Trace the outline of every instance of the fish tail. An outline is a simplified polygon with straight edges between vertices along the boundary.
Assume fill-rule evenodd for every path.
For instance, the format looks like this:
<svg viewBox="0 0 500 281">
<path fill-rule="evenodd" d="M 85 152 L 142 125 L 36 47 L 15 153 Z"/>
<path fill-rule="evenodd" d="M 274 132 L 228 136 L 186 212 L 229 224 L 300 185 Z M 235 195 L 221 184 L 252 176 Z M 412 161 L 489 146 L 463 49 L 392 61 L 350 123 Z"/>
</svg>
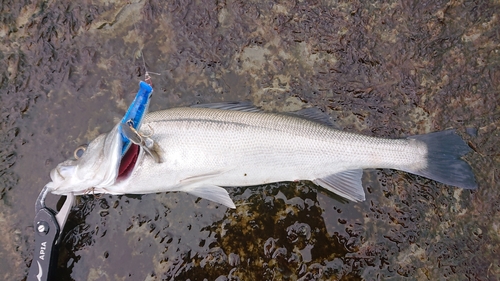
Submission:
<svg viewBox="0 0 500 281">
<path fill-rule="evenodd" d="M 422 142 L 427 145 L 427 164 L 425 168 L 417 170 L 409 170 L 408 172 L 426 177 L 439 182 L 450 185 L 466 189 L 477 189 L 477 184 L 471 166 L 461 158 L 471 150 L 469 146 L 464 141 L 453 129 L 444 131 L 414 136 L 408 138 Z"/>
</svg>

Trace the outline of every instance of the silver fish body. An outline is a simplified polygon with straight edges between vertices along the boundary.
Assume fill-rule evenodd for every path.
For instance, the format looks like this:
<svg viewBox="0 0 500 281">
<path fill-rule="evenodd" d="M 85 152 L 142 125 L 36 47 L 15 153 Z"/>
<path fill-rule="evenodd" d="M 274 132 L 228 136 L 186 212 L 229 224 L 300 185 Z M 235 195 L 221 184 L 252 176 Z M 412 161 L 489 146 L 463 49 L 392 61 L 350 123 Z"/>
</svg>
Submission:
<svg viewBox="0 0 500 281">
<path fill-rule="evenodd" d="M 141 148 L 131 169 L 124 175 L 118 175 L 120 157 L 97 161 L 102 164 L 98 174 L 104 174 L 109 176 L 98 176 L 102 181 L 96 185 L 97 180 L 90 181 L 93 185 L 67 179 L 73 177 L 68 171 L 67 164 L 60 165 L 51 172 L 51 191 L 56 194 L 76 193 L 81 194 L 91 189 L 95 193 L 126 194 L 140 194 L 173 191 L 182 191 L 223 204 L 232 208 L 236 207 L 223 187 L 238 186 L 249 186 L 282 181 L 309 180 L 352 201 L 364 201 L 365 195 L 361 182 L 362 168 L 391 168 L 424 176 L 447 184 L 470 189 L 476 188 L 474 176 L 469 165 L 459 157 L 470 151 L 468 147 L 454 131 L 446 131 L 400 139 L 388 139 L 371 137 L 337 130 L 327 124 L 292 115 L 207 108 L 175 108 L 149 113 L 143 121 L 142 129 L 154 143 L 154 149 L 160 160 L 154 159 Z M 85 152 L 84 157 L 70 164 L 81 174 L 96 174 L 96 158 L 115 157 L 114 149 L 108 143 L 118 134 L 116 128 L 107 135 L 94 140 L 99 142 Z M 100 155 L 91 160 L 87 154 Z M 66 174 L 62 176 L 61 169 L 66 170 Z"/>
</svg>

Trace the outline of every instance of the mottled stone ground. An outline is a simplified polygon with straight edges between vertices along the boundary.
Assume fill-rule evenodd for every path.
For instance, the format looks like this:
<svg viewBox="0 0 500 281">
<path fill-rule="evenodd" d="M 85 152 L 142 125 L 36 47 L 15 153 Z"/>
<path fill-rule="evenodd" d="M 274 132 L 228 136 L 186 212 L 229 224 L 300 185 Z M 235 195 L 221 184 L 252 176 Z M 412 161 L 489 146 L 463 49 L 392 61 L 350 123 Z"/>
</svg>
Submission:
<svg viewBox="0 0 500 281">
<path fill-rule="evenodd" d="M 397 137 L 456 128 L 475 151 L 466 157 L 476 174 L 480 190 L 470 192 L 447 186 L 423 178 L 390 170 L 368 170 L 363 176 L 368 201 L 350 204 L 308 182 L 275 184 L 229 190 L 239 206 L 235 211 L 183 193 L 168 193 L 139 196 L 84 196 L 76 203 L 65 230 L 57 272 L 59 280 L 234 280 L 402 280 L 500 280 L 500 70 L 500 3 L 496 1 L 293 1 L 244 1 L 240 2 L 178 1 L 152 1 L 4 1 L 0 6 L 0 224 L 0 280 L 21 280 L 25 278 L 33 255 L 33 205 L 38 192 L 49 180 L 48 173 L 56 164 L 70 156 L 78 145 L 110 130 L 132 100 L 145 71 L 143 58 L 149 71 L 160 73 L 152 77 L 156 88 L 151 110 L 208 102 L 250 100 L 268 110 L 285 111 L 314 106 L 326 111 L 342 129 L 376 136 Z M 51 197 L 48 204 L 55 207 L 59 198 Z"/>
</svg>

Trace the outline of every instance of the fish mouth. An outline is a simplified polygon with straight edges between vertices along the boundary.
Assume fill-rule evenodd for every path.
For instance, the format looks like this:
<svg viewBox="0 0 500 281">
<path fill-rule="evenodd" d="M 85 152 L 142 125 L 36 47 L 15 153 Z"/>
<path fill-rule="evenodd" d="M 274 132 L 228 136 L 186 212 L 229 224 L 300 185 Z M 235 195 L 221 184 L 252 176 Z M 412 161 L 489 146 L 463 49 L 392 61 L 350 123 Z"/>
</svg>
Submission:
<svg viewBox="0 0 500 281">
<path fill-rule="evenodd" d="M 140 152 L 139 145 L 133 144 L 131 144 L 131 145 L 125 154 L 122 158 L 120 162 L 117 180 L 120 180 L 125 178 L 129 176 L 131 172 L 135 167 Z"/>
</svg>

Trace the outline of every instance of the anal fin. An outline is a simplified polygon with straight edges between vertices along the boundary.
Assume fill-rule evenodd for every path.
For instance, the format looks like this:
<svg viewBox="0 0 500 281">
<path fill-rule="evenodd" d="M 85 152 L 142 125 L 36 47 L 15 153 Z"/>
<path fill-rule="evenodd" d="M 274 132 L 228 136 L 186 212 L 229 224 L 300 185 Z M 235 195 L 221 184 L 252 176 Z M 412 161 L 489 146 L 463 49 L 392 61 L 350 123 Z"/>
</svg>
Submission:
<svg viewBox="0 0 500 281">
<path fill-rule="evenodd" d="M 364 201 L 365 199 L 365 193 L 361 181 L 363 169 L 357 169 L 355 170 L 350 170 L 330 175 L 326 177 L 313 180 L 314 183 L 326 189 L 347 199 L 357 202 Z"/>
</svg>

